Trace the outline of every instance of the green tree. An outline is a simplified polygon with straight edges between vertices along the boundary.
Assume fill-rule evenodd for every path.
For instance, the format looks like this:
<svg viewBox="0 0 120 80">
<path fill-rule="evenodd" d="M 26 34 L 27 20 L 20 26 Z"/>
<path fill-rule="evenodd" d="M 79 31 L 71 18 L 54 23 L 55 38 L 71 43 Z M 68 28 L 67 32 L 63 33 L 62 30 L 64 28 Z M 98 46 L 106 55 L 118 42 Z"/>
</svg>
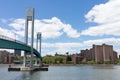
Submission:
<svg viewBox="0 0 120 80">
<path fill-rule="evenodd" d="M 95 64 L 97 63 L 93 60 L 89 60 L 91 61 L 87 61 L 87 64 Z"/>
<path fill-rule="evenodd" d="M 110 60 L 107 60 L 103 62 L 106 64 L 110 64 Z"/>
<path fill-rule="evenodd" d="M 50 56 L 45 56 L 44 58 L 43 56 L 43 61 L 42 59 L 43 63 L 52 64 L 63 64 L 64 63 L 66 59 L 65 58 L 67 57 L 63 56 L 52 56 L 48 57 Z"/>
</svg>

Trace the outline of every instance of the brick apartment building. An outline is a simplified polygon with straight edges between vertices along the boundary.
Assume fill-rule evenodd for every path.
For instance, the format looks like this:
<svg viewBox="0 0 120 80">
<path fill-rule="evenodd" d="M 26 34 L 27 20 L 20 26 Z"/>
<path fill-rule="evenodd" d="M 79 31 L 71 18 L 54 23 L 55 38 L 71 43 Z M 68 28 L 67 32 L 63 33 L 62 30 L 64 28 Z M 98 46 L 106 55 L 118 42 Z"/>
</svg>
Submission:
<svg viewBox="0 0 120 80">
<path fill-rule="evenodd" d="M 81 60 L 80 55 L 78 54 L 75 54 L 71 55 L 71 57 L 74 65 L 75 64 L 80 64 Z"/>
<path fill-rule="evenodd" d="M 77 63 L 85 62 L 86 63 L 88 61 L 95 61 L 97 63 L 103 63 L 107 62 L 114 63 L 115 61 L 116 58 L 117 60 L 117 51 L 116 53 L 113 49 L 113 46 L 111 45 L 101 44 L 103 45 L 93 45 L 91 49 L 81 50 L 81 53 L 80 54 L 76 54 L 72 55 L 72 60 L 74 64 L 79 64 Z"/>
<path fill-rule="evenodd" d="M 0 51 L 0 63 L 9 64 L 13 63 L 14 58 L 13 53 L 10 53 L 6 51 Z"/>
</svg>

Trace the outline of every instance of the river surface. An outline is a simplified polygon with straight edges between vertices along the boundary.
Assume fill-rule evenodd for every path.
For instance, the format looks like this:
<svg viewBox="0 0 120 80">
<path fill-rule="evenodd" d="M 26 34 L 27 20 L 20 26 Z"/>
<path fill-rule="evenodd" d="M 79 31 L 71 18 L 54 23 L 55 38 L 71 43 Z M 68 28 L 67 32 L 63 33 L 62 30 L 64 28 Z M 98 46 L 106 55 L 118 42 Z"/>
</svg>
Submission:
<svg viewBox="0 0 120 80">
<path fill-rule="evenodd" d="M 120 65 L 81 65 L 77 66 L 49 66 L 49 71 L 45 71 L 31 72 L 8 72 L 7 70 L 8 66 L 0 66 L 0 80 L 120 80 Z"/>
</svg>

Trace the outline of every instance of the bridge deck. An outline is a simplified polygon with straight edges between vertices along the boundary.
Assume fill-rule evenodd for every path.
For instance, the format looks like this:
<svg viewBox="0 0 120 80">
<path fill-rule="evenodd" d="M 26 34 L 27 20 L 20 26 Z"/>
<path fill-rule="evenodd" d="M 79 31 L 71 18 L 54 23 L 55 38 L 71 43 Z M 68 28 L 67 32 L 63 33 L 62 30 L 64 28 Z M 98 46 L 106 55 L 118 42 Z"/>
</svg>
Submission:
<svg viewBox="0 0 120 80">
<path fill-rule="evenodd" d="M 13 39 L 9 39 L 1 38 L 0 36 L 0 48 L 5 49 L 15 49 L 22 50 L 30 52 L 31 51 L 31 47 L 19 41 L 17 41 Z M 42 58 L 41 57 L 39 53 L 36 49 L 33 48 L 33 52 L 38 58 Z"/>
</svg>

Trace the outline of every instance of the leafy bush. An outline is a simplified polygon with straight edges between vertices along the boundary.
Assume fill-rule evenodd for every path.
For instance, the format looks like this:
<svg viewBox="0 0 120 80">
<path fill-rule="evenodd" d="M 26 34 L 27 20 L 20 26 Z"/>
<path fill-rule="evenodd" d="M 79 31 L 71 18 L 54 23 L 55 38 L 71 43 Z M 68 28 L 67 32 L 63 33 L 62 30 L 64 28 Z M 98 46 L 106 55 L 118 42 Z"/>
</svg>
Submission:
<svg viewBox="0 0 120 80">
<path fill-rule="evenodd" d="M 87 64 L 95 64 L 97 63 L 93 60 L 89 61 L 87 61 Z"/>
</svg>

